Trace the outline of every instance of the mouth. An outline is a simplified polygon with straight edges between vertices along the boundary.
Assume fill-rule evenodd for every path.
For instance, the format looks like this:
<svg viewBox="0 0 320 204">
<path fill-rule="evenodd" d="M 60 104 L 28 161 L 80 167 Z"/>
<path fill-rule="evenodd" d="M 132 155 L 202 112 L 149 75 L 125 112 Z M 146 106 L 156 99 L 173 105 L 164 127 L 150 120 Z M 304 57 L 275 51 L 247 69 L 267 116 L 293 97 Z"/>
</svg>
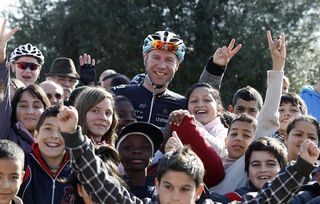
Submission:
<svg viewBox="0 0 320 204">
<path fill-rule="evenodd" d="M 133 164 L 140 164 L 144 163 L 144 160 L 140 159 L 134 159 L 129 161 Z"/>
<path fill-rule="evenodd" d="M 165 76 L 167 74 L 162 72 L 155 72 L 157 71 L 153 72 L 156 74 L 154 75 L 161 76 Z"/>
<path fill-rule="evenodd" d="M 103 124 L 95 124 L 93 125 L 99 129 L 107 129 L 107 126 Z"/>
<path fill-rule="evenodd" d="M 207 111 L 203 110 L 199 110 L 195 111 L 195 114 L 207 114 Z"/>
<path fill-rule="evenodd" d="M 261 180 L 270 180 L 271 178 L 271 176 L 270 176 L 262 175 L 264 176 L 259 176 L 258 179 Z"/>
<path fill-rule="evenodd" d="M 243 146 L 239 145 L 233 145 L 232 148 L 236 150 L 242 150 L 243 148 Z"/>
<path fill-rule="evenodd" d="M 47 142 L 45 143 L 46 147 L 51 148 L 57 148 L 61 145 L 60 144 L 52 142 Z"/>
</svg>

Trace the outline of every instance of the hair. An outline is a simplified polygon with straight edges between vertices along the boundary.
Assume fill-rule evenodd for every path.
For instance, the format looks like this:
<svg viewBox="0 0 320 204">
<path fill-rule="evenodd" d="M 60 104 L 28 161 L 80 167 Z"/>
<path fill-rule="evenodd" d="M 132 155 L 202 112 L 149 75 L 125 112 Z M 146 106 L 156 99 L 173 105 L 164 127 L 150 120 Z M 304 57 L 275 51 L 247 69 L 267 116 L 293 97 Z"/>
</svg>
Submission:
<svg viewBox="0 0 320 204">
<path fill-rule="evenodd" d="M 42 125 L 45 120 L 46 119 L 50 117 L 57 117 L 57 116 L 60 111 L 60 106 L 52 106 L 48 108 L 41 114 L 41 115 L 38 121 L 37 125 L 36 130 L 39 131 Z"/>
<path fill-rule="evenodd" d="M 23 93 L 26 92 L 30 93 L 32 96 L 38 98 L 42 103 L 45 109 L 51 106 L 50 102 L 47 96 L 40 86 L 35 84 L 30 84 L 30 85 L 23 87 L 19 88 L 16 92 L 12 99 L 11 104 L 12 106 L 11 123 L 14 124 L 18 122 L 17 120 L 16 113 L 17 106 L 22 97 Z"/>
<path fill-rule="evenodd" d="M 103 161 L 105 165 L 104 165 L 108 172 L 110 176 L 114 178 L 118 181 L 119 181 L 120 185 L 127 188 L 127 184 L 124 181 L 121 176 L 117 165 L 119 164 L 120 160 L 119 154 L 115 148 L 109 145 L 102 145 L 95 149 L 95 154 Z M 83 199 L 79 196 L 77 188 L 77 184 L 81 184 L 77 178 L 75 173 L 74 175 L 73 173 L 71 181 L 71 185 L 73 186 L 73 203 L 80 204 L 84 204 L 84 203 Z"/>
<path fill-rule="evenodd" d="M 317 131 L 317 135 L 320 142 L 320 129 L 319 122 L 313 117 L 309 115 L 302 115 L 300 116 L 299 116 L 290 121 L 287 127 L 286 132 L 288 136 L 289 134 L 294 127 L 295 129 L 296 124 L 301 121 L 309 122 L 310 123 L 315 126 Z"/>
<path fill-rule="evenodd" d="M 6 159 L 15 160 L 21 163 L 22 169 L 20 170 L 23 170 L 25 155 L 21 147 L 17 144 L 11 141 L 3 139 L 1 139 L 0 142 L 0 160 L 2 159 Z"/>
<path fill-rule="evenodd" d="M 195 183 L 197 187 L 203 182 L 204 172 L 205 174 L 204 166 L 200 158 L 193 152 L 189 146 L 185 146 L 181 148 L 180 148 L 173 152 L 169 152 L 165 154 L 163 158 L 160 159 L 157 170 L 156 177 L 159 182 L 160 182 L 162 177 L 169 171 L 174 171 L 181 172 L 185 173 L 192 178 Z"/>
<path fill-rule="evenodd" d="M 230 124 L 228 131 L 228 134 L 232 125 L 233 124 L 238 121 L 243 122 L 249 123 L 249 124 L 253 126 L 254 130 L 256 130 L 257 124 L 257 120 L 253 117 L 246 113 L 243 113 L 235 117 Z"/>
<path fill-rule="evenodd" d="M 299 108 L 302 114 L 306 114 L 307 112 L 307 108 L 303 100 L 299 95 L 293 92 L 287 92 L 289 93 L 282 94 L 280 101 L 280 106 L 284 103 L 289 103 Z"/>
<path fill-rule="evenodd" d="M 113 87 L 124 84 L 128 84 L 130 83 L 130 79 L 125 75 L 121 74 L 117 74 L 117 75 L 113 77 L 110 83 L 110 86 Z"/>
<path fill-rule="evenodd" d="M 257 90 L 250 86 L 247 86 L 240 89 L 235 93 L 232 101 L 232 105 L 235 107 L 239 99 L 242 99 L 246 101 L 256 101 L 258 106 L 259 111 L 260 110 L 262 106 L 263 102 L 262 96 L 261 95 Z"/>
<path fill-rule="evenodd" d="M 245 170 L 249 175 L 249 170 L 250 158 L 253 152 L 256 151 L 264 151 L 269 153 L 273 155 L 277 160 L 280 166 L 280 168 L 283 168 L 287 163 L 287 150 L 283 143 L 274 138 L 268 137 L 261 137 L 251 143 L 248 148 L 245 154 Z"/>
<path fill-rule="evenodd" d="M 113 112 L 112 119 L 112 123 L 109 129 L 102 137 L 102 141 L 106 141 L 107 142 L 113 146 L 115 145 L 115 141 L 117 137 L 116 133 L 116 129 L 118 124 L 118 117 L 116 111 L 115 112 L 114 98 L 111 92 L 105 90 L 105 89 L 98 87 L 90 87 L 90 88 L 83 91 L 77 98 L 75 103 L 75 107 L 77 110 L 79 115 L 79 119 L 78 123 L 82 128 L 82 130 L 83 134 L 88 135 L 88 128 L 86 122 L 86 118 L 87 112 L 103 100 L 106 99 L 110 99 L 112 106 Z"/>
<path fill-rule="evenodd" d="M 66 103 L 67 106 L 75 106 L 75 104 L 76 100 L 81 93 L 86 90 L 90 88 L 89 86 L 81 86 L 76 88 L 71 92 L 71 93 L 67 102 Z"/>
</svg>

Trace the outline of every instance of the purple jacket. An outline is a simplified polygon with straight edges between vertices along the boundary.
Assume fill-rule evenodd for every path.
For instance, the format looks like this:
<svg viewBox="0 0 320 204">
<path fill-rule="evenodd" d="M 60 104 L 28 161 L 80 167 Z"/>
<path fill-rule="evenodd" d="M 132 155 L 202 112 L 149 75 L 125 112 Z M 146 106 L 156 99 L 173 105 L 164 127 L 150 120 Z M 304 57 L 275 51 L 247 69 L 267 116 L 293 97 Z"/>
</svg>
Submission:
<svg viewBox="0 0 320 204">
<path fill-rule="evenodd" d="M 4 63 L 0 64 L 0 83 L 2 83 L 3 91 L 3 98 L 0 102 L 0 139 L 5 139 L 10 140 L 18 144 L 24 151 L 24 152 L 29 153 L 31 152 L 31 144 L 35 142 L 32 136 L 28 130 L 24 127 L 22 123 L 18 122 L 18 123 L 12 125 L 11 123 L 10 116 L 11 118 L 12 109 L 9 95 L 10 87 L 10 70 L 6 64 L 6 60 Z"/>
</svg>

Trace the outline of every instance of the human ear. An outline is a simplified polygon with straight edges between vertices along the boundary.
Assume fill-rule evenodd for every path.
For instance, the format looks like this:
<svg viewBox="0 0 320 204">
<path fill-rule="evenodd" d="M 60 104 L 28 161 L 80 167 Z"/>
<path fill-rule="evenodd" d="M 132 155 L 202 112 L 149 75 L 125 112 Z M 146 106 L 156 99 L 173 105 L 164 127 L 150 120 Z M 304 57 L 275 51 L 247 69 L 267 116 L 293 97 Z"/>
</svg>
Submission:
<svg viewBox="0 0 320 204">
<path fill-rule="evenodd" d="M 143 54 L 143 56 L 144 66 L 147 67 L 147 62 L 149 53 L 145 53 L 147 54 Z"/>
<path fill-rule="evenodd" d="M 38 136 L 39 134 L 37 130 L 34 130 L 34 138 L 36 143 L 38 143 Z"/>
<path fill-rule="evenodd" d="M 196 200 L 198 200 L 199 199 L 201 195 L 204 190 L 204 184 L 201 183 L 197 188 L 196 191 Z"/>
<path fill-rule="evenodd" d="M 156 177 L 154 180 L 156 190 L 157 194 L 159 191 L 158 191 L 160 184 L 160 183 Z"/>
<path fill-rule="evenodd" d="M 233 113 L 233 106 L 231 105 L 228 106 L 228 111 L 232 113 Z"/>
</svg>

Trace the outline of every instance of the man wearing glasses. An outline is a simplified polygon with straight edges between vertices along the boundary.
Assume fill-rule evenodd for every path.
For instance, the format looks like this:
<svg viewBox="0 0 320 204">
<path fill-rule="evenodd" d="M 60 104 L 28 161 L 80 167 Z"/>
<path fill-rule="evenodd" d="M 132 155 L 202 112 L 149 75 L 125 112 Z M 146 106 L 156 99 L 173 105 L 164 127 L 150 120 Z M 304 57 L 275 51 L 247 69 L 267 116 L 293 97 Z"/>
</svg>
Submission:
<svg viewBox="0 0 320 204">
<path fill-rule="evenodd" d="M 64 101 L 67 101 L 71 93 L 79 82 L 80 77 L 76 70 L 76 68 L 72 59 L 70 58 L 61 57 L 55 59 L 52 64 L 49 73 L 47 73 L 47 80 L 51 80 L 62 86 L 63 89 Z"/>
<path fill-rule="evenodd" d="M 28 43 L 24 45 L 21 45 L 14 50 L 11 54 L 10 57 L 11 69 L 14 74 L 15 74 L 15 78 L 19 80 L 25 84 L 25 85 L 34 84 L 37 80 L 39 76 L 42 66 L 44 62 L 44 56 L 43 56 L 41 51 L 35 46 L 29 43 Z"/>
<path fill-rule="evenodd" d="M 61 85 L 55 82 L 50 80 L 43 81 L 45 82 L 40 83 L 41 88 L 42 88 L 48 97 L 50 101 L 51 105 L 63 105 L 63 89 Z"/>
</svg>

